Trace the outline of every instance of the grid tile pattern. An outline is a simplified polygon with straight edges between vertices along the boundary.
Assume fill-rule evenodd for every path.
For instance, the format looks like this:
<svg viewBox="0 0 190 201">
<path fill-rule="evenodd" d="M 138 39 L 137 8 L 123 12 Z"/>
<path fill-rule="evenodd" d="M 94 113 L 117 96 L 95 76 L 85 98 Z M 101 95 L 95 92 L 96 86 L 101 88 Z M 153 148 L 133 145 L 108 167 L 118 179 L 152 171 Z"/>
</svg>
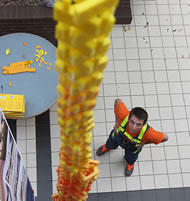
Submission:
<svg viewBox="0 0 190 201">
<path fill-rule="evenodd" d="M 190 8 L 188 0 L 131 0 L 133 19 L 131 25 L 115 25 L 110 36 L 111 40 L 111 45 L 107 55 L 109 59 L 108 65 L 104 73 L 104 77 L 94 113 L 95 127 L 93 131 L 93 141 L 91 146 L 93 151 L 93 158 L 101 161 L 99 167 L 101 171 L 98 179 L 92 186 L 91 193 L 143 190 L 183 187 L 189 187 L 190 169 L 190 134 L 190 58 Z M 114 116 L 113 109 L 114 99 L 118 97 L 122 99 L 126 104 L 129 109 L 138 106 L 144 107 L 149 112 L 149 124 L 156 130 L 164 132 L 169 136 L 169 140 L 163 144 L 145 146 L 135 166 L 134 174 L 127 179 L 124 175 L 125 162 L 123 159 L 123 150 L 119 148 L 101 157 L 95 156 L 95 150 L 101 145 L 105 143 L 110 131 L 114 125 Z M 59 136 L 59 128 L 57 127 L 56 106 L 51 111 L 51 121 L 52 137 L 52 147 L 53 175 L 54 185 L 56 182 L 55 167 L 57 166 L 58 160 L 57 156 L 58 152 Z"/>
<path fill-rule="evenodd" d="M 35 118 L 30 118 L 28 119 L 21 119 L 16 121 L 17 144 L 22 155 L 23 160 L 25 168 L 26 168 L 27 172 L 29 178 L 34 191 L 35 196 L 37 196 L 37 169 L 36 142 L 36 131 Z"/>
</svg>

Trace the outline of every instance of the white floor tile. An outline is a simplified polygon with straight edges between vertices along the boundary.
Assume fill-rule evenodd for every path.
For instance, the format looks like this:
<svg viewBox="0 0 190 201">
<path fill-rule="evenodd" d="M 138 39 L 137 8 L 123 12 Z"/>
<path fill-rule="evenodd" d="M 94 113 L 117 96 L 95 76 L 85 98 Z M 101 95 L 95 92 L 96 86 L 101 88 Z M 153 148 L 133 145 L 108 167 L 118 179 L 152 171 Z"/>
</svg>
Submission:
<svg viewBox="0 0 190 201">
<path fill-rule="evenodd" d="M 109 157 L 109 153 L 107 153 L 101 156 L 97 156 L 96 154 L 94 155 L 95 159 L 96 160 L 97 160 L 101 163 L 109 163 L 110 161 Z M 104 144 L 105 142 L 99 144 L 102 144 L 100 146 Z M 95 149 L 95 151 L 96 151 L 96 150 Z"/>
<path fill-rule="evenodd" d="M 124 38 L 122 37 L 118 37 L 120 38 L 112 38 L 112 44 L 113 48 L 124 48 Z"/>
<path fill-rule="evenodd" d="M 110 162 L 113 163 L 111 162 L 116 163 L 122 163 L 124 160 L 123 156 L 124 157 L 122 148 L 118 147 L 117 149 L 113 150 L 112 150 L 109 152 L 110 156 Z"/>
<path fill-rule="evenodd" d="M 129 38 L 125 37 L 125 48 L 128 48 L 126 49 L 131 48 L 137 48 L 137 41 L 136 37 L 131 37 Z"/>
<path fill-rule="evenodd" d="M 152 154 L 152 158 L 153 162 L 155 160 L 165 160 L 166 159 L 165 156 L 164 147 L 151 147 Z"/>
<path fill-rule="evenodd" d="M 105 144 L 107 139 L 107 136 L 97 136 L 93 138 L 95 147 L 95 149 L 97 149 L 101 146 Z"/>
<path fill-rule="evenodd" d="M 99 136 L 106 135 L 107 134 L 106 127 L 106 123 L 103 122 L 103 123 L 100 122 L 98 123 L 99 122 L 95 123 L 95 127 L 93 129 L 93 135 L 95 136 Z"/>
<path fill-rule="evenodd" d="M 153 83 L 143 83 L 144 94 L 147 95 L 155 95 L 156 93 L 156 85 Z"/>
<path fill-rule="evenodd" d="M 172 106 L 175 106 L 173 107 L 178 106 L 184 106 L 184 98 L 182 94 L 172 94 L 171 97 Z"/>
<path fill-rule="evenodd" d="M 17 146 L 18 146 L 21 153 L 22 155 L 23 153 L 26 154 L 27 153 L 27 149 L 26 140 L 17 140 Z"/>
<path fill-rule="evenodd" d="M 52 166 L 58 166 L 59 162 L 60 162 L 59 159 L 59 152 L 52 152 L 51 154 Z"/>
<path fill-rule="evenodd" d="M 115 73 L 116 79 L 116 83 L 129 83 L 128 73 L 126 72 L 117 72 Z"/>
<path fill-rule="evenodd" d="M 148 147 L 145 145 L 142 150 L 140 154 L 139 155 L 138 161 L 151 161 L 152 157 L 151 159 L 151 151 L 150 147 Z"/>
<path fill-rule="evenodd" d="M 51 112 L 50 113 L 50 124 L 58 124 L 58 118 L 59 118 L 57 114 L 57 112 L 53 111 Z"/>
<path fill-rule="evenodd" d="M 175 132 L 174 121 L 172 120 L 163 120 L 161 121 L 162 127 L 163 132 Z"/>
<path fill-rule="evenodd" d="M 141 185 L 141 189 L 143 190 L 150 189 L 155 189 L 155 185 L 154 176 L 150 175 L 152 176 L 140 176 Z"/>
<path fill-rule="evenodd" d="M 167 169 L 169 174 L 176 173 L 180 173 L 181 172 L 180 161 L 178 160 L 167 160 Z"/>
<path fill-rule="evenodd" d="M 30 181 L 32 182 L 36 182 L 37 180 L 37 172 L 36 168 L 27 168 L 27 174 L 29 178 Z"/>
<path fill-rule="evenodd" d="M 165 151 L 166 157 L 167 160 L 174 159 L 179 159 L 179 155 L 177 146 L 172 146 L 170 147 L 165 147 Z"/>
<path fill-rule="evenodd" d="M 96 105 L 95 110 L 98 109 L 104 109 L 104 98 L 102 97 L 97 97 L 96 101 Z"/>
<path fill-rule="evenodd" d="M 169 188 L 169 186 L 168 175 L 156 175 L 154 176 L 155 180 L 155 184 L 156 188 L 157 189 Z"/>
<path fill-rule="evenodd" d="M 190 159 L 183 159 L 179 161 L 181 162 L 181 168 L 183 173 L 190 173 Z"/>
<path fill-rule="evenodd" d="M 26 136 L 27 140 L 34 139 L 36 138 L 36 127 L 34 126 L 27 126 L 26 129 Z"/>
<path fill-rule="evenodd" d="M 54 138 L 52 139 L 51 140 L 51 151 L 54 152 L 58 152 L 59 150 L 60 145 L 61 143 L 59 138 Z"/>
<path fill-rule="evenodd" d="M 154 72 L 153 71 L 149 71 L 147 72 L 142 72 L 142 75 L 143 83 L 154 83 L 155 81 L 154 76 Z"/>
<path fill-rule="evenodd" d="M 113 49 L 113 53 L 114 59 L 118 60 L 121 59 L 125 59 L 126 58 L 125 49 L 124 48 L 122 49 Z"/>
<path fill-rule="evenodd" d="M 59 124 L 55 125 L 54 124 L 50 126 L 50 130 L 51 138 L 60 138 L 60 130 L 61 130 L 59 125 L 57 125 Z"/>
<path fill-rule="evenodd" d="M 175 135 L 177 135 L 177 139 L 178 145 L 190 145 L 190 139 L 189 132 L 179 132 Z"/>
<path fill-rule="evenodd" d="M 164 143 L 166 147 L 167 146 L 178 146 L 176 145 L 180 143 L 177 142 L 177 134 L 173 132 L 169 132 L 165 134 L 169 135 L 168 136 L 169 140 Z"/>
<path fill-rule="evenodd" d="M 147 161 L 145 162 L 141 161 L 143 162 L 139 161 L 139 165 L 140 175 L 153 175 L 153 172 L 152 161 Z"/>
<path fill-rule="evenodd" d="M 124 175 L 124 168 L 125 168 L 123 163 L 112 163 L 110 164 L 111 172 L 111 177 L 123 177 Z"/>
<path fill-rule="evenodd" d="M 112 176 L 110 174 L 110 164 L 106 163 L 102 164 L 99 164 L 98 169 L 99 167 L 100 173 L 98 177 L 98 178 L 102 178 L 103 176 L 103 178 Z"/>
<path fill-rule="evenodd" d="M 164 119 L 162 120 L 167 119 L 173 119 L 173 114 L 172 107 L 161 107 L 159 108 L 160 112 L 161 119 Z"/>
<path fill-rule="evenodd" d="M 24 126 L 17 126 L 17 131 L 16 129 L 17 135 L 17 140 L 26 140 L 26 127 Z"/>
<path fill-rule="evenodd" d="M 165 59 L 166 63 L 166 67 L 168 70 L 172 70 L 173 69 L 174 70 L 179 68 L 178 65 L 178 61 L 175 59 Z M 168 39 L 170 42 L 170 39 L 166 38 L 166 42 Z M 172 46 L 171 44 L 170 46 Z"/>
<path fill-rule="evenodd" d="M 158 99 L 156 95 L 145 95 L 145 105 L 149 107 L 158 107 Z"/>
<path fill-rule="evenodd" d="M 172 188 L 183 187 L 183 183 L 182 176 L 181 174 L 171 174 L 167 175 L 169 176 L 169 187 Z"/>
<path fill-rule="evenodd" d="M 27 118 L 26 121 L 26 125 L 29 126 L 35 126 L 35 117 L 30 117 L 32 118 Z"/>
<path fill-rule="evenodd" d="M 185 145 L 183 146 L 178 146 L 180 159 L 188 159 L 189 157 L 190 150 L 190 146 Z"/>
<path fill-rule="evenodd" d="M 117 72 L 121 71 L 127 73 L 125 72 L 127 69 L 126 60 L 114 60 L 115 70 Z M 109 63 L 108 64 L 109 66 Z M 116 74 L 117 76 L 117 73 Z"/>
<path fill-rule="evenodd" d="M 114 72 L 104 72 L 103 77 L 103 83 L 106 84 L 111 84 L 115 83 L 115 76 Z"/>
<path fill-rule="evenodd" d="M 94 120 L 95 124 L 97 122 L 105 122 L 105 111 L 103 110 L 94 110 Z"/>
<path fill-rule="evenodd" d="M 140 177 L 138 176 L 133 176 L 129 177 L 126 177 L 127 189 L 129 191 L 137 190 L 141 190 Z"/>
<path fill-rule="evenodd" d="M 129 84 L 117 84 L 117 90 L 118 96 L 121 96 L 130 95 Z"/>
<path fill-rule="evenodd" d="M 175 70 L 176 71 L 168 71 L 167 73 L 168 77 L 168 81 L 173 82 L 171 81 L 175 81 L 179 82 L 180 80 L 180 75 L 179 71 Z"/>
<path fill-rule="evenodd" d="M 143 87 L 141 83 L 136 83 L 138 84 L 130 84 L 130 89 L 132 97 L 134 95 L 143 95 Z"/>
<path fill-rule="evenodd" d="M 161 160 L 159 161 L 153 161 L 153 171 L 155 175 L 160 174 L 158 175 L 163 174 L 167 174 L 167 170 L 166 161 L 165 160 Z"/>
<path fill-rule="evenodd" d="M 122 26 L 119 25 L 118 27 L 117 25 L 113 27 L 112 31 L 111 35 L 112 33 L 112 37 L 123 37 L 123 30 Z"/>
<path fill-rule="evenodd" d="M 139 71 L 140 69 L 140 64 L 138 60 L 133 60 L 127 59 L 128 69 L 128 71 Z M 145 61 L 144 67 L 147 67 L 145 68 L 149 67 L 150 63 L 149 61 L 149 66 L 147 61 L 146 63 Z M 142 61 L 141 63 L 141 69 L 142 67 Z"/>
<path fill-rule="evenodd" d="M 132 104 L 133 109 L 135 107 L 143 107 L 144 109 L 145 105 L 144 98 L 141 94 L 141 96 L 134 95 L 136 96 L 132 96 L 131 98 L 132 102 L 131 100 Z"/>
<path fill-rule="evenodd" d="M 27 146 L 26 144 L 27 148 L 27 153 L 36 153 L 36 140 L 34 139 L 29 139 L 31 140 L 27 140 L 26 142 Z"/>
<path fill-rule="evenodd" d="M 26 158 L 27 156 L 27 166 L 25 167 L 29 168 L 34 167 L 36 168 L 37 167 L 36 154 L 37 153 L 27 153 Z"/>
<path fill-rule="evenodd" d="M 154 58 L 153 60 L 154 70 L 159 70 L 157 71 L 164 70 L 166 69 L 166 64 L 164 63 L 166 63 L 164 59 Z"/>
<path fill-rule="evenodd" d="M 173 82 L 169 83 L 170 93 L 173 94 L 177 94 L 182 93 L 182 84 L 179 82 L 174 82 L 172 83 Z"/>
<path fill-rule="evenodd" d="M 112 191 L 111 182 L 111 178 L 98 178 L 97 182 L 97 186 L 98 192 L 111 192 Z"/>
<path fill-rule="evenodd" d="M 130 72 L 128 73 L 129 77 L 129 82 L 132 83 L 141 83 L 142 81 L 141 77 L 141 73 L 139 72 Z"/>
<path fill-rule="evenodd" d="M 117 178 L 111 178 L 112 182 L 112 189 L 114 192 L 121 191 L 126 191 L 126 180 L 125 182 L 126 178 L 124 177 L 119 177 Z"/>
<path fill-rule="evenodd" d="M 176 132 L 188 131 L 189 130 L 188 125 L 187 119 L 176 119 L 175 122 Z"/>
<path fill-rule="evenodd" d="M 104 85 L 106 84 L 103 85 L 104 91 L 104 96 L 116 96 L 117 94 L 116 90 L 116 86 L 112 84 L 110 84 Z"/>
<path fill-rule="evenodd" d="M 183 176 L 183 182 L 185 187 L 190 187 L 190 173 L 186 173 L 182 174 Z"/>
</svg>

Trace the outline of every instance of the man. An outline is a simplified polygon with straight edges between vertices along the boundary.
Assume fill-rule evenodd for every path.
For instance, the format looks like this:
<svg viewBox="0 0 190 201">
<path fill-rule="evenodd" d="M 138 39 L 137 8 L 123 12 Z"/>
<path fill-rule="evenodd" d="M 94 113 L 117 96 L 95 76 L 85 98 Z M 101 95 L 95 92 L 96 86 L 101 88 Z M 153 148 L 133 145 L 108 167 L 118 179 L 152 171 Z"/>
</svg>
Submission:
<svg viewBox="0 0 190 201">
<path fill-rule="evenodd" d="M 97 155 L 100 156 L 112 149 L 116 149 L 120 145 L 125 151 L 124 159 L 125 159 L 127 163 L 125 171 L 125 176 L 129 176 L 133 173 L 135 161 L 138 159 L 138 156 L 142 149 L 145 144 L 152 144 L 150 143 L 158 144 L 164 142 L 168 140 L 168 136 L 166 134 L 156 131 L 146 123 L 148 118 L 148 114 L 143 108 L 137 107 L 132 109 L 131 112 L 125 106 L 121 99 L 116 99 L 114 106 L 115 120 L 115 124 L 114 128 L 111 132 L 108 139 L 105 144 L 98 148 L 96 152 Z"/>
</svg>

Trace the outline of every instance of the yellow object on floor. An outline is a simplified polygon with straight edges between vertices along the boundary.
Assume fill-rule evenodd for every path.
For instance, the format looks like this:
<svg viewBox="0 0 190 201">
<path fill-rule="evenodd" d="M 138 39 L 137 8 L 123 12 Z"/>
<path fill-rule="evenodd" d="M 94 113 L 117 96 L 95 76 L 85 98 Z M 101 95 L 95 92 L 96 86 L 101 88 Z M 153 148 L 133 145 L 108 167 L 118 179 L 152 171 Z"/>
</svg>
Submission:
<svg viewBox="0 0 190 201">
<path fill-rule="evenodd" d="M 15 119 L 20 118 L 24 118 L 25 108 L 25 100 L 24 95 L 10 94 L 0 94 L 0 107 L 4 113 L 4 116 L 5 114 L 6 118 Z"/>
<path fill-rule="evenodd" d="M 14 74 L 26 72 L 35 72 L 36 70 L 35 68 L 31 68 L 30 65 L 34 62 L 31 60 L 27 61 L 23 61 L 12 63 L 8 66 L 3 66 L 2 71 L 3 69 L 3 75 L 12 74 Z"/>
</svg>

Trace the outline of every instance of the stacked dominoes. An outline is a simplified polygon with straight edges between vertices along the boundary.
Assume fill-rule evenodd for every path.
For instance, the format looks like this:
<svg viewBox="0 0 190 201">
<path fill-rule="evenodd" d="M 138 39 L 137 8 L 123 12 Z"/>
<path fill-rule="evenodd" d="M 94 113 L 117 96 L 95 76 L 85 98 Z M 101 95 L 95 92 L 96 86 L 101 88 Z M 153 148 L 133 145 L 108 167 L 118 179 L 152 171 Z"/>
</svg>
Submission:
<svg viewBox="0 0 190 201">
<path fill-rule="evenodd" d="M 3 112 L 7 119 L 8 118 L 13 119 L 24 118 L 25 108 L 25 100 L 24 95 L 10 94 L 0 94 L 0 108 L 1 108 Z"/>
<path fill-rule="evenodd" d="M 97 166 L 99 162 L 91 159 L 92 155 L 90 146 L 92 136 L 91 132 L 94 126 L 93 119 L 93 113 L 92 111 L 96 104 L 96 98 L 99 92 L 99 87 L 102 81 L 103 73 L 108 61 L 107 57 L 105 56 L 110 44 L 109 34 L 115 22 L 115 18 L 113 14 L 118 3 L 118 0 L 60 0 L 55 3 L 54 10 L 54 17 L 57 21 L 56 30 L 56 37 L 58 41 L 56 69 L 59 74 L 59 83 L 57 87 L 58 99 L 58 106 L 59 124 L 61 128 L 61 143 L 59 156 L 60 162 L 57 171 L 58 174 L 57 193 L 52 196 L 54 201 L 82 201 L 87 199 L 91 185 L 96 178 L 99 172 Z"/>
</svg>

